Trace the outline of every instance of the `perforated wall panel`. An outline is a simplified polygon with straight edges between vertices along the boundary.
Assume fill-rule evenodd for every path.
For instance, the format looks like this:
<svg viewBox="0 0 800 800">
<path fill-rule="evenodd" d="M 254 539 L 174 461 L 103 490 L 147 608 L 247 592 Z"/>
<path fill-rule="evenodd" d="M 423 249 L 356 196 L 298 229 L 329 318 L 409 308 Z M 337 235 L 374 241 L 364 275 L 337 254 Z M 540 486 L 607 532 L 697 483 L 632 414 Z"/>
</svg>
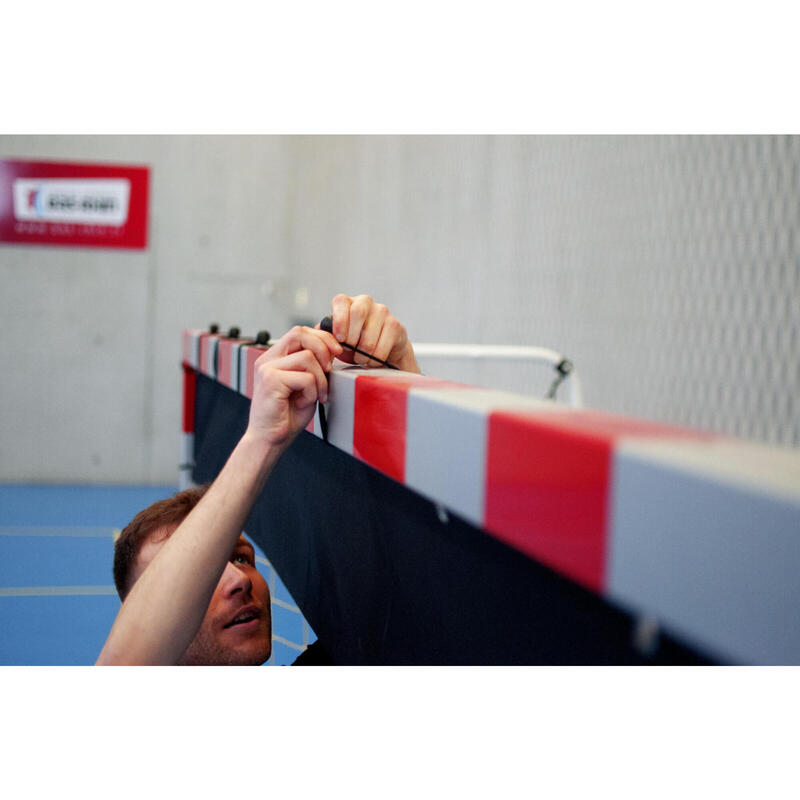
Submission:
<svg viewBox="0 0 800 800">
<path fill-rule="evenodd" d="M 396 311 L 416 340 L 548 346 L 569 355 L 582 375 L 586 405 L 784 445 L 800 445 L 800 140 L 796 137 L 683 136 L 578 136 L 574 137 L 455 137 L 304 139 L 294 141 L 293 249 L 298 283 L 310 286 L 313 307 L 323 304 L 334 291 L 369 291 Z M 430 373 L 539 395 L 549 386 L 549 376 L 506 365 L 479 367 L 430 362 L 424 366 Z"/>
</svg>

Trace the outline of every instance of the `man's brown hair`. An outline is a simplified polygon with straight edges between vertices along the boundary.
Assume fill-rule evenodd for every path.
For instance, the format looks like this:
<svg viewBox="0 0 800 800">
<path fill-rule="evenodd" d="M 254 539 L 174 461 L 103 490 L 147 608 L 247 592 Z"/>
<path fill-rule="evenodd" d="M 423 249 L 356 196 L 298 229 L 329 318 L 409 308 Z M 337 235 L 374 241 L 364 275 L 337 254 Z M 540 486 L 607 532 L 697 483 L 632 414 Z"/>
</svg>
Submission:
<svg viewBox="0 0 800 800">
<path fill-rule="evenodd" d="M 122 531 L 115 545 L 113 571 L 115 586 L 122 601 L 133 586 L 130 580 L 133 568 L 142 546 L 155 531 L 166 526 L 177 526 L 184 520 L 206 492 L 208 485 L 203 485 L 182 491 L 169 498 L 157 502 L 138 513 Z"/>
</svg>

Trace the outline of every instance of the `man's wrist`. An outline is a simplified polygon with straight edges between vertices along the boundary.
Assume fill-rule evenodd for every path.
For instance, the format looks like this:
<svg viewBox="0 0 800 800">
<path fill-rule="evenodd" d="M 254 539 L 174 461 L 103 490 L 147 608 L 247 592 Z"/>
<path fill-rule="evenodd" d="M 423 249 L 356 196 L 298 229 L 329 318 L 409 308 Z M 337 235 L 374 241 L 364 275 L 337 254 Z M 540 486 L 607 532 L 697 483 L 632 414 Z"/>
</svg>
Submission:
<svg viewBox="0 0 800 800">
<path fill-rule="evenodd" d="M 288 447 L 294 437 L 289 436 L 282 440 L 276 441 L 273 435 L 254 426 L 248 426 L 237 446 L 241 448 L 266 464 L 273 464 Z"/>
</svg>

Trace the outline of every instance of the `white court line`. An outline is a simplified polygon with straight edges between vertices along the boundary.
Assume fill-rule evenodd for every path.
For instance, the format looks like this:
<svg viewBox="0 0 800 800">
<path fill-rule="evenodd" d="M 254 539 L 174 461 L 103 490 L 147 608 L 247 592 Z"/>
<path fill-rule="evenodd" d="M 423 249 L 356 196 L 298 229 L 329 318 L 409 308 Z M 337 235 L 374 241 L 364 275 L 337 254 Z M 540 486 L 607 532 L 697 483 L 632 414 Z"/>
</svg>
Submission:
<svg viewBox="0 0 800 800">
<path fill-rule="evenodd" d="M 295 613 L 301 613 L 300 609 L 296 606 L 281 600 L 273 597 L 271 603 L 285 609 L 291 611 Z"/>
<path fill-rule="evenodd" d="M 111 526 L 0 526 L 0 536 L 49 536 L 72 537 L 113 537 L 115 529 Z"/>
<path fill-rule="evenodd" d="M 296 613 L 302 613 L 299 607 L 278 599 L 274 597 L 274 587 L 271 587 L 271 602 L 280 607 Z M 256 562 L 266 565 L 272 569 L 272 565 L 267 558 L 256 556 Z"/>
<path fill-rule="evenodd" d="M 87 585 L 85 586 L 42 586 L 20 587 L 6 587 L 0 588 L 0 597 L 60 596 L 118 595 L 114 586 L 97 586 Z"/>
<path fill-rule="evenodd" d="M 303 652 L 306 648 L 277 635 L 272 635 L 272 641 L 280 643 L 291 648 L 300 652 Z"/>
<path fill-rule="evenodd" d="M 0 596 L 45 596 L 68 595 L 112 595 L 117 594 L 115 586 L 46 586 L 44 587 L 10 587 L 0 588 Z M 289 611 L 300 614 L 300 608 L 277 598 L 272 598 L 271 603 Z"/>
<path fill-rule="evenodd" d="M 103 586 L 97 587 L 85 586 L 83 587 L 25 587 L 0 589 L 0 596 L 27 596 L 78 595 L 94 595 L 117 594 L 114 586 Z M 4 528 L 0 527 L 0 535 L 13 536 L 85 536 L 98 537 L 113 536 L 115 530 L 86 528 L 71 528 L 67 529 L 42 527 L 38 528 Z M 289 611 L 300 614 L 301 610 L 296 606 L 272 596 L 272 603 Z M 265 558 L 256 555 L 256 561 L 272 567 L 271 563 Z"/>
</svg>

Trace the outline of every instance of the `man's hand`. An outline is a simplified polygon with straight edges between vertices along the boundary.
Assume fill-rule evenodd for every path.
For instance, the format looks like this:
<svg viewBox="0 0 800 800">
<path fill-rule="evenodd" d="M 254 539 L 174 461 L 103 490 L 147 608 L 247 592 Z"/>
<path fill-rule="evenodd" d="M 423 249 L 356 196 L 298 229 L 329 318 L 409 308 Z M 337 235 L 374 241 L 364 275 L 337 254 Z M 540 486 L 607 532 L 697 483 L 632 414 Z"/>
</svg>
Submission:
<svg viewBox="0 0 800 800">
<path fill-rule="evenodd" d="M 404 371 L 419 373 L 419 368 L 405 328 L 389 311 L 385 305 L 377 303 L 368 295 L 360 295 L 355 297 L 339 294 L 332 300 L 332 326 L 333 334 L 338 342 L 345 342 L 377 357 Z M 335 355 L 344 362 L 377 367 L 379 363 L 353 351 L 345 350 Z"/>
<path fill-rule="evenodd" d="M 353 298 L 340 293 L 332 301 L 333 335 L 317 328 L 294 327 L 269 348 L 255 363 L 254 392 L 251 408 L 248 433 L 270 446 L 285 447 L 312 419 L 317 401 L 326 402 L 328 389 L 327 376 L 335 357 L 347 363 L 377 366 L 378 362 L 343 348 L 339 342 L 343 341 L 390 363 L 402 370 L 416 373 L 420 371 L 404 326 L 386 308 L 365 294 Z"/>
<path fill-rule="evenodd" d="M 247 433 L 258 437 L 266 444 L 280 447 L 287 445 L 312 419 L 317 401 L 326 402 L 328 389 L 326 373 L 330 371 L 333 359 L 342 354 L 343 348 L 330 333 L 297 325 L 279 339 L 255 362 L 254 390 Z"/>
</svg>

